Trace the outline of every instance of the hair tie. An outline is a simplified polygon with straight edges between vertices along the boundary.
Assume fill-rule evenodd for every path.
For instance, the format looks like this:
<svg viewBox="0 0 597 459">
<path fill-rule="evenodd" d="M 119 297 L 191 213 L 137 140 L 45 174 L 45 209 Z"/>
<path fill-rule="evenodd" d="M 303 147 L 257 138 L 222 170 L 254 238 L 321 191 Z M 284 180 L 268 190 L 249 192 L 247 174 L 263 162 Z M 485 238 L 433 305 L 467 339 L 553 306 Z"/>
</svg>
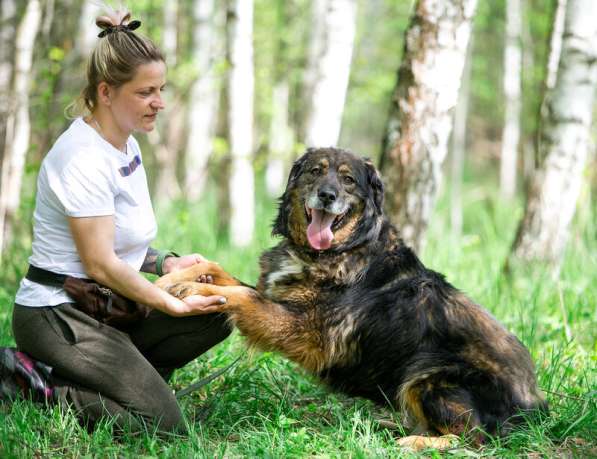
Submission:
<svg viewBox="0 0 597 459">
<path fill-rule="evenodd" d="M 141 26 L 141 21 L 137 20 L 134 20 L 127 24 L 111 25 L 105 28 L 98 35 L 99 39 L 103 37 L 114 32 L 121 31 L 127 32 L 135 30 Z"/>
</svg>

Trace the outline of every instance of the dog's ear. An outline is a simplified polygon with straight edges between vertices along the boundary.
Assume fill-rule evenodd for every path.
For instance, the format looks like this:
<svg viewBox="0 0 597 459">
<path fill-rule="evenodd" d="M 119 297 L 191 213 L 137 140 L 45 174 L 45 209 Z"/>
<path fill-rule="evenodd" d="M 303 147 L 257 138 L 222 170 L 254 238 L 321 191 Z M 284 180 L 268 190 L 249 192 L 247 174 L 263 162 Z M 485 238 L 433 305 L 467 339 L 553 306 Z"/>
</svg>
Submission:
<svg viewBox="0 0 597 459">
<path fill-rule="evenodd" d="M 383 212 L 384 192 L 384 188 L 382 180 L 380 175 L 373 163 L 370 159 L 366 158 L 365 163 L 368 184 L 372 194 L 372 199 L 378 213 L 380 214 Z"/>
<path fill-rule="evenodd" d="M 285 192 L 279 199 L 278 210 L 278 214 L 272 226 L 272 235 L 275 236 L 277 235 L 285 237 L 289 237 L 287 225 L 288 225 L 288 215 L 290 211 L 289 192 L 293 187 L 297 179 L 302 173 L 303 166 L 306 160 L 306 154 L 297 159 L 294 163 L 289 174 L 289 176 Z"/>
<path fill-rule="evenodd" d="M 273 223 L 271 232 L 272 236 L 276 236 L 289 237 L 288 227 L 288 213 L 289 211 L 287 203 L 287 191 L 279 198 L 278 207 L 278 213 Z"/>
<path fill-rule="evenodd" d="M 303 171 L 303 167 L 307 158 L 307 154 L 313 149 L 308 149 L 306 153 L 296 160 L 295 161 L 290 171 L 287 185 L 286 190 L 287 190 L 293 185 L 296 180 L 301 174 Z"/>
</svg>

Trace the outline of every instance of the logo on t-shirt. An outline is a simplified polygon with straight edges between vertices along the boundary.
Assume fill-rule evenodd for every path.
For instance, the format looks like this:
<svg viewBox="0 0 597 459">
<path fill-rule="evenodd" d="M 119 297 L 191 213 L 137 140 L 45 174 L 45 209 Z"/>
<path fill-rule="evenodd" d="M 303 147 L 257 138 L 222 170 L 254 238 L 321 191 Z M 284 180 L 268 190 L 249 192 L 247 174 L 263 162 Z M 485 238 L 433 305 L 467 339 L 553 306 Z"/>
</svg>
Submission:
<svg viewBox="0 0 597 459">
<path fill-rule="evenodd" d="M 124 166 L 118 169 L 121 175 L 121 176 L 125 177 L 131 175 L 137 168 L 141 163 L 140 155 L 136 155 L 127 166 Z"/>
</svg>

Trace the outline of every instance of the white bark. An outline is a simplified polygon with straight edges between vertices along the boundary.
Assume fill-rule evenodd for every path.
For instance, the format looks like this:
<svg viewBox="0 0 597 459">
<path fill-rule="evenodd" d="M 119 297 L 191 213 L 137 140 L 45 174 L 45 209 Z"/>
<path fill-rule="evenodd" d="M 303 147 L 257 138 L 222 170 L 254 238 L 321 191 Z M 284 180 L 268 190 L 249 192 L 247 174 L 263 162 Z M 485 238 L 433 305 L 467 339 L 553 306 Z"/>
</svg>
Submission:
<svg viewBox="0 0 597 459">
<path fill-rule="evenodd" d="M 507 198 L 512 198 L 515 194 L 520 133 L 522 52 L 521 47 L 521 0 L 506 0 L 506 27 L 504 55 L 503 83 L 505 102 L 505 113 L 504 126 L 502 134 L 502 143 L 500 163 L 500 190 L 502 195 Z"/>
<path fill-rule="evenodd" d="M 13 63 L 12 54 L 15 35 L 16 4 L 14 0 L 2 0 L 2 6 L 0 18 L 0 43 L 2 44 L 0 47 L 0 123 L 4 124 L 4 118 L 9 110 L 9 91 L 13 70 Z"/>
<path fill-rule="evenodd" d="M 8 116 L 10 109 L 10 103 L 12 99 L 10 89 L 13 71 L 13 55 L 15 35 L 16 11 L 17 13 L 15 0 L 2 0 L 2 7 L 0 11 L 0 111 L 0 190 L 2 185 L 2 165 L 6 141 Z"/>
<path fill-rule="evenodd" d="M 289 100 L 289 85 L 287 80 L 283 79 L 273 88 L 272 103 L 272 114 L 269 137 L 269 151 L 270 153 L 265 176 L 266 184 L 266 188 L 270 196 L 276 196 L 281 192 L 285 184 L 286 172 L 287 165 L 290 161 L 293 145 L 293 132 L 288 120 Z"/>
<path fill-rule="evenodd" d="M 394 94 L 383 147 L 381 167 L 386 187 L 386 209 L 390 217 L 400 230 L 404 241 L 416 249 L 420 247 L 434 204 L 441 177 L 441 166 L 446 156 L 448 139 L 452 128 L 452 110 L 456 105 L 471 30 L 472 20 L 477 5 L 477 0 L 418 0 L 415 12 L 405 36 L 405 49 Z"/>
<path fill-rule="evenodd" d="M 176 172 L 178 161 L 178 154 L 181 148 L 180 139 L 183 139 L 183 124 L 184 112 L 176 107 L 175 101 L 166 101 L 166 106 L 174 105 L 162 118 L 162 122 L 166 123 L 160 132 L 157 127 L 149 133 L 148 139 L 153 148 L 157 164 L 158 173 L 154 189 L 155 202 L 156 206 L 161 206 L 170 202 L 180 197 L 181 193 L 181 188 L 177 179 Z"/>
<path fill-rule="evenodd" d="M 543 87 L 543 99 L 540 106 L 540 122 L 549 116 L 548 110 L 550 98 L 557 79 L 558 70 L 561 54 L 567 3 L 568 0 L 557 0 L 557 2 L 553 17 L 552 28 L 550 38 L 550 46 L 546 69 L 546 75 Z M 530 180 L 541 159 L 537 157 L 533 148 L 528 163 L 533 167 L 528 167 L 527 179 Z"/>
<path fill-rule="evenodd" d="M 463 74 L 462 83 L 457 104 L 454 115 L 454 130 L 452 136 L 451 186 L 450 207 L 451 225 L 453 234 L 460 238 L 462 231 L 463 217 L 462 194 L 462 184 L 463 180 L 466 148 L 466 138 L 468 111 L 472 62 L 472 37 L 469 42 Z"/>
<path fill-rule="evenodd" d="M 541 123 L 538 157 L 544 158 L 531 183 L 524 214 L 512 250 L 511 261 L 522 261 L 541 260 L 549 262 L 558 270 L 567 240 L 569 229 L 575 210 L 582 182 L 582 173 L 586 165 L 590 140 L 590 130 L 597 77 L 597 3 L 592 0 L 569 0 L 567 4 L 561 55 L 555 87 L 546 94 L 547 109 Z"/>
<path fill-rule="evenodd" d="M 521 110 L 521 138 L 519 142 L 519 153 L 521 157 L 522 174 L 523 178 L 521 182 L 523 185 L 528 182 L 534 171 L 536 166 L 535 162 L 533 140 L 528 136 L 524 137 L 524 105 Z M 531 32 L 531 20 L 522 21 L 522 41 L 521 45 L 522 51 L 522 68 L 523 80 L 522 87 L 524 91 L 524 81 L 525 69 L 534 69 L 535 64 L 534 47 L 534 39 Z M 530 10 L 529 2 L 522 3 L 523 13 Z"/>
<path fill-rule="evenodd" d="M 309 30 L 309 43 L 307 61 L 305 69 L 303 73 L 302 92 L 302 100 L 297 101 L 301 104 L 301 118 L 300 135 L 301 139 L 305 137 L 307 123 L 309 115 L 310 104 L 313 94 L 315 83 L 318 77 L 318 68 L 320 57 L 323 53 L 325 41 L 324 17 L 328 0 L 311 0 L 311 18 Z"/>
<path fill-rule="evenodd" d="M 185 181 L 185 193 L 190 200 L 197 200 L 205 186 L 208 160 L 212 152 L 212 142 L 217 116 L 221 78 L 216 69 L 217 61 L 220 50 L 218 36 L 220 18 L 215 9 L 215 0 L 195 0 L 193 8 L 195 23 L 193 37 L 193 60 L 198 75 L 190 90 L 190 102 L 188 106 L 187 120 L 188 132 L 186 150 Z"/>
<path fill-rule="evenodd" d="M 5 237 L 10 236 L 10 228 L 11 218 L 18 209 L 20 201 L 20 191 L 26 156 L 29 146 L 30 127 L 29 110 L 29 88 L 31 76 L 32 59 L 35 39 L 40 27 L 41 19 L 41 6 L 39 0 L 29 0 L 24 14 L 19 24 L 15 42 L 15 58 L 14 73 L 12 89 L 14 104 L 8 116 L 6 144 L 2 161 L 2 174 L 0 198 L 0 253 L 4 247 L 6 241 Z"/>
<path fill-rule="evenodd" d="M 305 142 L 306 146 L 329 146 L 336 145 L 340 134 L 341 124 L 350 72 L 350 68 L 355 38 L 356 20 L 356 0 L 326 0 L 320 3 L 316 1 L 316 14 L 322 14 L 322 27 L 320 31 L 317 27 L 312 39 L 318 41 L 311 46 L 312 55 L 315 60 L 312 89 L 308 103 Z M 323 13 L 318 11 L 322 3 L 325 5 Z"/>
<path fill-rule="evenodd" d="M 254 180 L 252 162 L 253 138 L 253 108 L 254 86 L 252 33 L 253 27 L 253 0 L 231 0 L 229 5 L 227 30 L 228 34 L 228 56 L 229 62 L 228 85 L 228 98 L 229 106 L 228 117 L 229 139 L 232 160 L 229 187 L 230 211 L 230 238 L 233 245 L 242 247 L 247 245 L 252 241 L 254 226 Z"/>
<path fill-rule="evenodd" d="M 96 17 L 102 13 L 100 3 L 93 0 L 84 0 L 80 15 L 78 27 L 78 36 L 75 44 L 75 48 L 79 56 L 84 57 L 88 57 L 98 41 L 98 35 L 101 30 L 95 25 Z"/>
<path fill-rule="evenodd" d="M 55 6 L 55 0 L 45 0 L 44 4 L 45 4 L 43 12 L 43 20 L 41 28 L 41 33 L 43 37 L 44 43 L 48 43 L 50 40 L 50 34 L 53 21 L 54 23 Z"/>
<path fill-rule="evenodd" d="M 555 85 L 557 77 L 557 71 L 561 53 L 564 26 L 564 22 L 566 14 L 566 8 L 567 0 L 557 0 L 557 4 L 553 22 L 553 26 L 551 34 L 549 55 L 547 69 L 546 81 L 545 85 L 547 89 L 552 89 Z"/>
<path fill-rule="evenodd" d="M 178 4 L 178 0 L 165 0 L 163 4 L 164 24 L 162 32 L 162 50 L 166 59 L 167 64 L 172 67 L 176 65 L 177 59 L 177 24 Z"/>
</svg>

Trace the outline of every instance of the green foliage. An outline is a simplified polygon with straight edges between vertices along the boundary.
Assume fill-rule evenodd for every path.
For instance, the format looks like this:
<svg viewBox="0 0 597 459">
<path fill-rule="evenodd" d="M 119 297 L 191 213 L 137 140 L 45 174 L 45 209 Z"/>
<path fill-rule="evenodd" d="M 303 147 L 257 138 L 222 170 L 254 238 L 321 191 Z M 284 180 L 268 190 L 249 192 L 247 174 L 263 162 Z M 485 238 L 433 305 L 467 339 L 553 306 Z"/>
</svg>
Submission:
<svg viewBox="0 0 597 459">
<path fill-rule="evenodd" d="M 412 457 L 396 446 L 396 438 L 402 434 L 399 415 L 391 409 L 377 407 L 366 401 L 331 393 L 292 363 L 272 353 L 247 353 L 242 338 L 235 333 L 230 339 L 174 374 L 172 385 L 176 390 L 227 365 L 239 355 L 246 355 L 233 370 L 181 401 L 191 429 L 189 437 L 160 437 L 150 433 L 113 438 L 111 423 L 107 419 L 90 435 L 79 426 L 73 414 L 21 402 L 0 405 L 0 457 L 45 457 L 97 455 L 104 457 L 303 457 L 307 456 L 344 457 Z M 505 439 L 498 439 L 475 451 L 462 444 L 447 456 L 495 457 L 576 455 L 581 458 L 595 454 L 597 415 L 595 392 L 597 388 L 595 308 L 597 293 L 591 274 L 597 271 L 597 242 L 594 237 L 596 207 L 582 202 L 560 278 L 556 283 L 540 268 L 530 277 L 522 276 L 509 283 L 501 274 L 501 267 L 511 241 L 522 206 L 503 203 L 479 176 L 465 185 L 463 237 L 450 235 L 448 192 L 441 199 L 421 257 L 428 267 L 446 273 L 447 279 L 484 305 L 528 346 L 537 365 L 541 388 L 546 389 L 552 415 Z M 159 214 L 160 228 L 156 247 L 173 249 L 181 253 L 198 252 L 214 260 L 243 280 L 253 284 L 258 276 L 258 257 L 262 250 L 276 243 L 269 233 L 276 205 L 259 190 L 255 244 L 243 250 L 233 249 L 215 230 L 220 210 L 209 187 L 202 202 L 191 206 L 179 201 Z M 12 300 L 29 254 L 28 241 L 24 240 L 10 250 L 0 272 L 0 345 L 11 345 L 10 318 Z M 396 430 L 381 427 L 379 418 L 396 424 Z"/>
</svg>

